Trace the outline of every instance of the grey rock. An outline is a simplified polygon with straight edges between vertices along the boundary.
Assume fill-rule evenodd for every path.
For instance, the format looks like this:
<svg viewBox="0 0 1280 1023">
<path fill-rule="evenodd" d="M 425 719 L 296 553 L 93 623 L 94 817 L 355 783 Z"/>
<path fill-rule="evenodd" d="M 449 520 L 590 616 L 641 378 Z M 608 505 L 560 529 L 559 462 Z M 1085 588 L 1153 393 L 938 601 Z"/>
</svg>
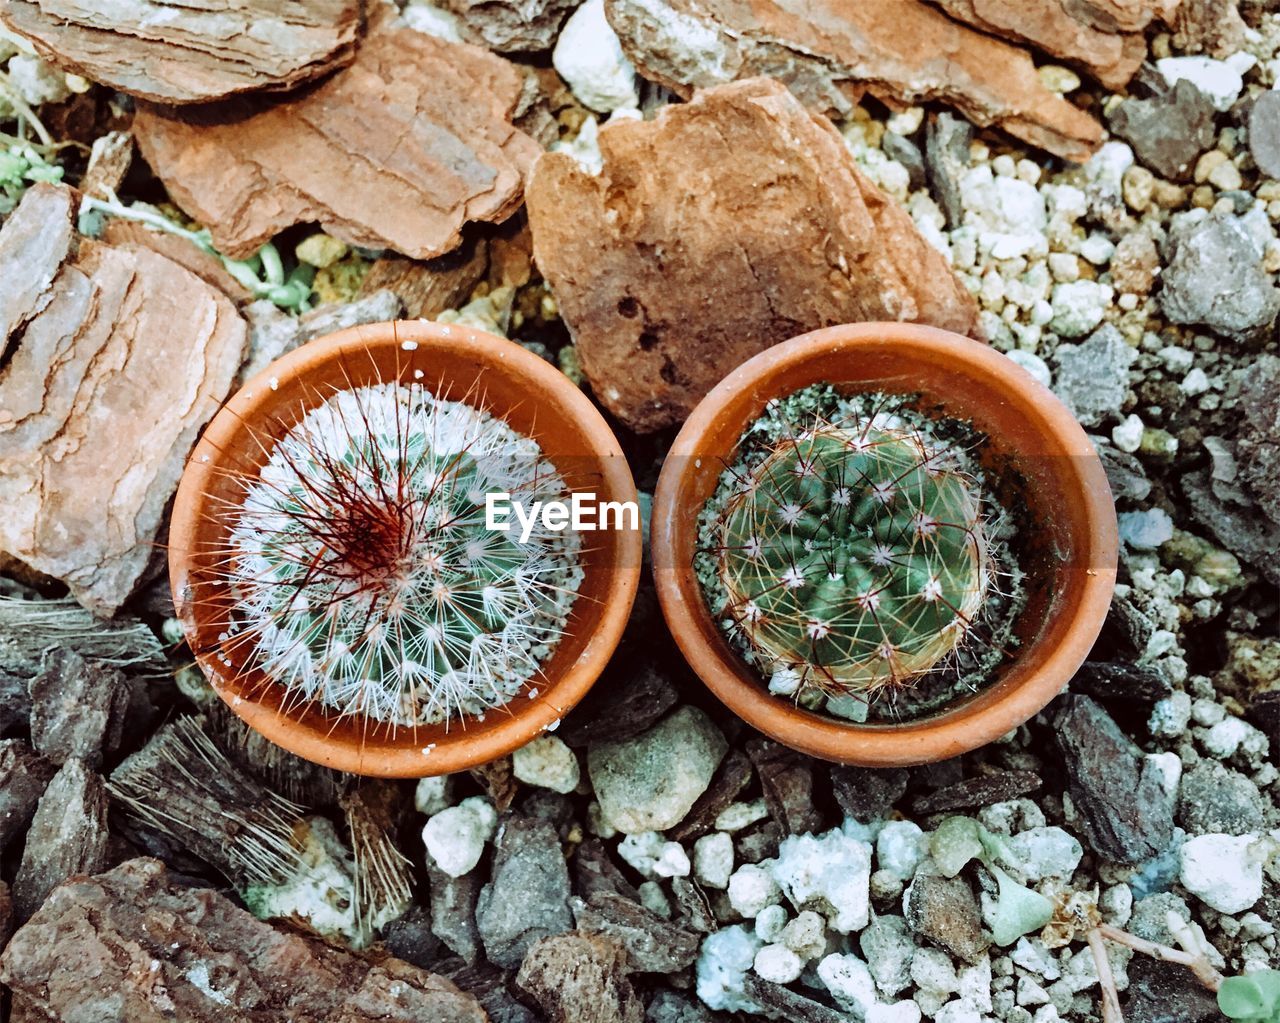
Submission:
<svg viewBox="0 0 1280 1023">
<path fill-rule="evenodd" d="M 979 905 L 969 884 L 962 876 L 950 878 L 929 874 L 917 874 L 904 894 L 903 902 L 906 921 L 914 932 L 970 963 L 977 963 L 990 943 L 983 933 Z"/>
<path fill-rule="evenodd" d="M 1098 703 L 1086 696 L 1067 695 L 1058 699 L 1054 716 L 1057 743 L 1069 778 L 1069 791 L 1084 832 L 1093 848 L 1107 859 L 1123 863 L 1138 863 L 1164 852 L 1172 840 L 1173 826 L 1172 811 L 1160 774 Z"/>
<path fill-rule="evenodd" d="M 647 730 L 678 703 L 677 688 L 656 665 L 644 662 L 639 668 L 609 668 L 606 675 L 583 702 L 572 712 L 556 734 L 570 747 L 584 746 L 592 742 L 619 741 L 632 738 Z"/>
<path fill-rule="evenodd" d="M 906 769 L 894 768 L 880 769 L 833 765 L 829 768 L 835 799 L 844 815 L 864 823 L 887 816 L 888 812 L 905 793 L 910 776 Z"/>
<path fill-rule="evenodd" d="M 823 818 L 813 805 L 813 760 L 772 740 L 753 738 L 746 743 L 746 750 L 761 781 L 764 798 L 771 816 L 782 829 L 784 834 L 802 834 L 820 830 Z"/>
<path fill-rule="evenodd" d="M 603 842 L 592 837 L 581 843 L 577 848 L 573 858 L 574 890 L 583 898 L 589 901 L 599 892 L 616 895 L 638 902 L 640 898 L 639 892 L 625 877 L 609 855 Z"/>
<path fill-rule="evenodd" d="M 925 815 L 978 807 L 1006 801 L 1037 790 L 1042 786 L 1042 780 L 1035 772 L 1024 770 L 1005 770 L 977 776 L 957 782 L 915 799 L 911 804 L 913 812 L 918 815 Z"/>
<path fill-rule="evenodd" d="M 1168 945 L 1177 944 L 1167 923 L 1168 915 L 1171 911 L 1185 922 L 1191 922 L 1191 913 L 1185 901 L 1171 892 L 1161 892 L 1138 899 L 1135 903 L 1127 927 L 1133 934 L 1150 941 Z"/>
<path fill-rule="evenodd" d="M 1124 501 L 1142 502 L 1150 495 L 1152 487 L 1141 461 L 1134 455 L 1120 450 L 1095 438 L 1091 438 L 1097 450 L 1114 497 L 1117 503 Z"/>
<path fill-rule="evenodd" d="M 745 995 L 764 1008 L 766 1017 L 785 1020 L 789 1023 L 847 1023 L 848 1016 L 779 984 L 762 979 L 752 971 L 744 975 L 742 984 Z"/>
<path fill-rule="evenodd" d="M 429 910 L 422 904 L 413 904 L 402 916 L 383 927 L 381 933 L 383 943 L 389 952 L 396 957 L 417 966 L 428 968 L 438 957 L 440 942 L 432 931 Z"/>
<path fill-rule="evenodd" d="M 1180 79 L 1172 88 L 1160 82 L 1154 95 L 1147 99 L 1128 98 L 1117 106 L 1108 119 L 1111 131 L 1131 144 L 1138 160 L 1160 176 L 1175 181 L 1189 180 L 1198 156 L 1214 143 L 1214 106 L 1192 82 Z"/>
<path fill-rule="evenodd" d="M 530 948 L 515 978 L 516 985 L 537 1003 L 550 1023 L 643 1023 L 644 1005 L 627 978 L 627 953 L 619 944 L 603 936 L 568 933 L 543 937 Z"/>
<path fill-rule="evenodd" d="M 731 749 L 721 762 L 707 790 L 698 799 L 680 824 L 667 832 L 671 840 L 683 843 L 691 842 L 713 830 L 715 821 L 719 814 L 736 800 L 751 781 L 753 770 L 751 762 L 741 750 Z"/>
<path fill-rule="evenodd" d="M 728 746 L 723 736 L 706 714 L 693 706 L 683 706 L 645 732 L 630 739 L 593 744 L 589 749 L 588 764 L 591 781 L 605 818 L 623 834 L 665 830 L 679 823 L 707 788 Z"/>
<path fill-rule="evenodd" d="M 618 895 L 600 892 L 591 897 L 589 903 L 577 897 L 570 902 L 579 932 L 591 934 L 600 934 L 615 940 L 626 950 L 630 969 L 639 972 L 673 973 L 692 965 L 698 954 L 700 935 L 662 918 L 639 904 Z"/>
<path fill-rule="evenodd" d="M 1223 546 L 1243 560 L 1253 565 L 1274 585 L 1280 585 L 1280 559 L 1275 558 L 1275 551 L 1280 549 L 1280 525 L 1269 520 L 1257 509 L 1250 510 L 1224 501 L 1216 493 L 1208 469 L 1185 474 L 1180 481 L 1192 514 L 1216 539 Z"/>
<path fill-rule="evenodd" d="M 30 693 L 32 701 L 31 724 L 32 743 L 37 750 L 59 766 L 74 756 L 94 768 L 100 767 L 104 758 L 119 747 L 127 719 L 131 700 L 131 687 L 123 672 L 107 665 L 86 660 L 70 649 L 55 649 L 46 656 L 42 672 L 30 681 Z"/>
<path fill-rule="evenodd" d="M 903 165 L 908 172 L 910 189 L 914 191 L 924 187 L 926 182 L 926 167 L 923 155 L 914 141 L 891 131 L 886 131 L 882 139 L 882 148 L 885 155 Z"/>
<path fill-rule="evenodd" d="M 429 884 L 431 927 L 433 932 L 447 948 L 470 964 L 476 962 L 480 954 L 480 939 L 475 917 L 476 904 L 481 886 L 479 871 L 473 871 L 461 877 L 451 877 L 438 869 L 428 857 L 426 866 Z"/>
<path fill-rule="evenodd" d="M 1214 995 L 1197 982 L 1185 967 L 1159 962 L 1140 955 L 1134 957 L 1128 968 L 1129 984 L 1127 1000 L 1123 1008 L 1126 1023 L 1216 1023 L 1224 1018 L 1218 1009 Z"/>
<path fill-rule="evenodd" d="M 1272 179 L 1280 179 L 1280 92 L 1268 90 L 1261 93 L 1254 102 L 1248 118 L 1248 140 L 1250 152 L 1261 173 Z"/>
<path fill-rule="evenodd" d="M 891 998 L 911 985 L 910 967 L 912 955 L 916 946 L 907 922 L 902 916 L 887 914 L 876 918 L 861 933 L 859 937 L 862 952 L 878 989 L 886 998 Z"/>
<path fill-rule="evenodd" d="M 31 704 L 28 686 L 30 680 L 0 669 L 0 736 L 9 736 L 19 732 L 25 732 L 29 727 Z"/>
<path fill-rule="evenodd" d="M 713 1023 L 713 1018 L 710 1012 L 697 1001 L 679 992 L 663 988 L 656 993 L 646 1008 L 645 1023 Z"/>
<path fill-rule="evenodd" d="M 1181 778 L 1176 821 L 1190 836 L 1218 833 L 1236 836 L 1263 830 L 1267 825 L 1269 815 L 1267 804 L 1250 778 L 1213 760 L 1203 759 Z"/>
<path fill-rule="evenodd" d="M 1082 665 L 1070 682 L 1071 691 L 1092 697 L 1100 702 L 1148 707 L 1172 693 L 1172 685 L 1162 670 L 1154 666 L 1115 662 L 1088 661 Z"/>
<path fill-rule="evenodd" d="M 1240 397 L 1242 420 L 1235 447 L 1235 453 L 1241 477 L 1264 514 L 1274 522 L 1280 523 L 1280 358 L 1268 353 L 1259 357 L 1245 374 Z"/>
<path fill-rule="evenodd" d="M 475 42 L 502 53 L 547 50 L 551 48 L 564 21 L 581 0 L 443 0 L 442 5 L 462 18 L 462 27 L 468 42 Z"/>
<path fill-rule="evenodd" d="M 12 839 L 26 829 L 48 784 L 57 772 L 57 766 L 32 750 L 25 741 L 18 739 L 0 740 L 0 853 L 6 848 Z"/>
<path fill-rule="evenodd" d="M 6 882 L 0 880 L 0 952 L 6 947 L 14 932 L 14 909 L 12 895 L 10 887 Z"/>
<path fill-rule="evenodd" d="M 450 980 L 462 990 L 474 996 L 481 1005 L 487 1016 L 488 1023 L 544 1023 L 535 1012 L 518 1001 L 508 988 L 507 973 L 491 965 L 483 962 L 469 965 L 457 958 L 434 964 L 434 971 Z"/>
<path fill-rule="evenodd" d="M 79 760 L 71 759 L 53 777 L 41 798 L 28 832 L 22 859 L 13 886 L 14 901 L 17 919 L 25 921 L 36 911 L 56 886 L 74 875 L 96 873 L 106 867 L 108 836 L 107 825 L 108 797 L 103 779 Z"/>
<path fill-rule="evenodd" d="M 963 224 L 964 207 L 959 182 L 969 166 L 969 150 L 975 129 L 967 120 L 944 111 L 929 114 L 927 121 L 925 155 L 930 191 L 945 215 L 948 228 L 955 229 Z"/>
<path fill-rule="evenodd" d="M 1095 426 L 1118 414 L 1128 392 L 1128 373 L 1137 353 L 1112 324 L 1102 324 L 1082 344 L 1060 344 L 1055 353 L 1056 366 L 1053 378 L 1053 390 L 1084 426 Z"/>
<path fill-rule="evenodd" d="M 1164 313 L 1173 323 L 1202 325 L 1229 339 L 1247 340 L 1269 327 L 1280 312 L 1280 291 L 1262 265 L 1262 248 L 1242 219 L 1229 213 L 1213 212 L 1198 222 L 1178 224 L 1170 231 L 1159 299 Z"/>
<path fill-rule="evenodd" d="M 506 969 L 518 967 L 530 947 L 542 937 L 562 934 L 572 929 L 573 922 L 569 907 L 570 888 L 568 871 L 555 829 L 544 821 L 509 815 L 501 821 L 496 835 L 492 879 L 481 891 L 476 906 L 476 923 L 488 960 Z"/>
<path fill-rule="evenodd" d="M 705 891 L 695 882 L 685 877 L 678 876 L 671 879 L 672 894 L 679 910 L 679 918 L 686 927 L 703 934 L 709 934 L 719 929 L 715 913 Z"/>
</svg>

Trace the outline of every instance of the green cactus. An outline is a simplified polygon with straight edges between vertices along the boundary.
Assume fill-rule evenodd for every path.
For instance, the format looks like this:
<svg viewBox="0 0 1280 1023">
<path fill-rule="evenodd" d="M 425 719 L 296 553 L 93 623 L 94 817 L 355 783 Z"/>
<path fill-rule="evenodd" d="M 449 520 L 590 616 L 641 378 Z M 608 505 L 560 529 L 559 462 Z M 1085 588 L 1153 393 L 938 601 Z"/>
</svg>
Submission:
<svg viewBox="0 0 1280 1023">
<path fill-rule="evenodd" d="M 946 464 L 945 451 L 931 450 L 916 432 L 867 420 L 834 424 L 824 421 L 775 441 L 762 459 L 739 479 L 736 491 L 723 506 L 717 522 L 717 572 L 731 624 L 781 693 L 812 685 L 831 693 L 869 695 L 889 685 L 904 685 L 936 665 L 961 642 L 982 605 L 990 574 L 979 499 L 972 479 Z M 779 673 L 794 683 L 778 682 Z"/>
</svg>

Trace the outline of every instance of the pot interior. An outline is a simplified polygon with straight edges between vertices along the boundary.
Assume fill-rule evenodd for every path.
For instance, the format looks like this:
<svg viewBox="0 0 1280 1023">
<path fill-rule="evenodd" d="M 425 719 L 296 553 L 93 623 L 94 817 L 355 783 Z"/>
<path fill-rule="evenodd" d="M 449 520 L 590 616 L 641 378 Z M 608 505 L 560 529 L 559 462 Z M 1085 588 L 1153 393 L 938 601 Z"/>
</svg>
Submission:
<svg viewBox="0 0 1280 1023">
<path fill-rule="evenodd" d="M 629 609 L 639 570 L 639 530 L 604 530 L 584 535 L 582 555 L 583 578 L 563 636 L 538 674 L 504 706 L 447 723 L 394 726 L 361 716 L 342 716 L 314 704 L 286 706 L 283 689 L 218 637 L 225 632 L 233 600 L 227 586 L 218 582 L 217 557 L 229 534 L 229 516 L 216 510 L 243 501 L 245 481 L 256 479 L 279 438 L 338 390 L 389 382 L 419 382 L 438 397 L 481 407 L 536 441 L 572 491 L 596 494 L 601 500 L 630 501 L 636 497 L 626 463 L 612 436 L 583 397 L 561 374 L 515 344 L 467 329 L 418 321 L 359 328 L 304 346 L 275 363 L 238 392 L 213 420 L 193 455 L 176 504 L 171 559 L 175 599 L 191 645 L 211 681 L 234 710 L 269 738 L 307 758 L 352 772 L 410 776 L 441 773 L 499 756 L 551 726 L 583 696 L 609 654 L 618 633 Z"/>
</svg>

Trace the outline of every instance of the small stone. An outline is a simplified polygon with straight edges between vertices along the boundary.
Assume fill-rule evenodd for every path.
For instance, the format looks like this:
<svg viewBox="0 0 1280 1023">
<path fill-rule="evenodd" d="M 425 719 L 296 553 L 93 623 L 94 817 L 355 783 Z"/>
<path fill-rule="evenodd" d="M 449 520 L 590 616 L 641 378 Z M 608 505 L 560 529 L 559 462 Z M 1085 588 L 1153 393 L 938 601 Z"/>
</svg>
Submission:
<svg viewBox="0 0 1280 1023">
<path fill-rule="evenodd" d="M 1181 846 L 1179 879 L 1183 887 L 1220 913 L 1235 914 L 1251 908 L 1263 895 L 1263 855 L 1256 854 L 1253 849 L 1262 843 L 1256 834 L 1233 835 L 1221 834 L 1207 834 L 1190 839 Z"/>
<path fill-rule="evenodd" d="M 346 257 L 350 250 L 347 244 L 322 232 L 318 232 L 307 237 L 295 247 L 295 255 L 300 262 L 319 269 L 326 269 Z"/>
<path fill-rule="evenodd" d="M 950 784 L 913 800 L 910 808 L 917 814 L 923 815 L 985 806 L 1006 801 L 1039 789 L 1043 781 L 1035 772 L 1026 770 L 998 770 L 987 774 L 979 775 Z"/>
<path fill-rule="evenodd" d="M 415 808 L 421 813 L 428 817 L 434 816 L 451 805 L 449 794 L 452 775 L 440 775 L 420 779 L 415 789 Z"/>
<path fill-rule="evenodd" d="M 906 882 L 913 876 L 917 867 L 928 855 L 929 839 L 918 825 L 909 821 L 887 821 L 881 829 L 876 841 L 877 866 Z"/>
<path fill-rule="evenodd" d="M 693 865 L 694 877 L 698 882 L 706 887 L 721 889 L 727 888 L 733 869 L 734 859 L 733 841 L 729 834 L 722 832 L 715 832 L 697 840 L 694 845 Z"/>
<path fill-rule="evenodd" d="M 586 0 L 565 22 L 552 54 L 553 65 L 578 100 L 593 111 L 608 112 L 621 108 L 634 108 L 639 106 L 635 69 L 624 54 L 617 35 L 606 19 L 603 0 Z"/>
<path fill-rule="evenodd" d="M 49 782 L 57 772 L 57 766 L 32 750 L 25 741 L 18 739 L 0 740 L 0 853 L 7 847 L 11 840 L 26 829 Z"/>
<path fill-rule="evenodd" d="M 871 848 L 867 843 L 851 837 L 838 828 L 820 835 L 791 835 L 781 842 L 777 857 L 764 863 L 793 906 L 800 910 L 811 909 L 823 914 L 833 929 L 841 933 L 848 933 L 862 929 L 868 922 Z"/>
<path fill-rule="evenodd" d="M 1248 137 L 1250 153 L 1262 174 L 1271 179 L 1280 179 L 1280 92 L 1273 90 L 1265 90 L 1256 98 L 1250 111 L 1248 123 Z"/>
<path fill-rule="evenodd" d="M 1043 359 L 1033 353 L 1019 349 L 1015 349 L 1005 354 L 1008 358 L 1025 370 L 1039 383 L 1046 388 L 1051 387 L 1052 381 L 1051 372 Z"/>
<path fill-rule="evenodd" d="M 919 948 L 914 953 L 911 961 L 910 972 L 913 982 L 920 988 L 926 991 L 943 994 L 951 994 L 959 991 L 959 978 L 949 956 L 938 948 Z"/>
<path fill-rule="evenodd" d="M 1254 782 L 1244 775 L 1210 759 L 1202 759 L 1183 776 L 1179 790 L 1177 821 L 1190 835 L 1217 833 L 1237 836 L 1249 833 L 1267 822 L 1267 805 Z"/>
<path fill-rule="evenodd" d="M 1079 280 L 1080 266 L 1078 258 L 1074 253 L 1060 252 L 1049 253 L 1047 263 L 1054 280 L 1063 283 L 1071 283 Z"/>
<path fill-rule="evenodd" d="M 543 735 L 513 753 L 513 770 L 517 780 L 563 794 L 572 793 L 580 781 L 580 769 L 575 754 L 564 742 L 554 735 Z"/>
<path fill-rule="evenodd" d="M 1146 99 L 1129 98 L 1119 103 L 1107 119 L 1111 131 L 1131 144 L 1138 160 L 1163 178 L 1175 181 L 1188 180 L 1197 157 L 1214 143 L 1214 104 L 1192 81 L 1182 80 Z M 1137 206 L 1126 193 L 1126 202 L 1140 212 L 1146 208 L 1146 201 Z"/>
<path fill-rule="evenodd" d="M 819 958 L 827 951 L 828 945 L 825 920 L 817 913 L 807 910 L 801 912 L 785 926 L 780 935 L 781 943 L 806 962 Z"/>
<path fill-rule="evenodd" d="M 1159 272 L 1159 255 L 1155 242 L 1147 231 L 1137 231 L 1126 234 L 1117 245 L 1110 263 L 1113 284 L 1119 292 L 1140 296 L 1149 294 Z"/>
<path fill-rule="evenodd" d="M 755 972 L 764 979 L 781 984 L 790 983 L 798 979 L 803 969 L 803 964 L 799 956 L 783 945 L 771 944 L 763 947 L 757 952 L 754 961 Z"/>
<path fill-rule="evenodd" d="M 571 933 L 546 936 L 532 945 L 520 964 L 515 985 L 535 1001 L 550 1023 L 643 1023 L 644 1005 L 629 981 L 626 951 L 616 942 L 604 936 Z"/>
<path fill-rule="evenodd" d="M 1120 538 L 1130 548 L 1136 550 L 1155 550 L 1173 537 L 1173 524 L 1169 514 L 1162 509 L 1155 508 L 1147 510 L 1134 512 L 1122 512 L 1118 517 Z"/>
<path fill-rule="evenodd" d="M 1228 717 L 1212 726 L 1201 738 L 1202 745 L 1209 754 L 1221 760 L 1230 760 L 1241 746 L 1258 735 L 1258 730 L 1240 718 L 1234 717 Z M 1265 749 L 1266 743 L 1263 739 L 1260 744 Z"/>
<path fill-rule="evenodd" d="M 495 857 L 490 881 L 481 891 L 476 906 L 476 924 L 488 958 L 497 965 L 506 968 L 517 968 L 531 945 L 541 937 L 563 933 L 574 926 L 568 904 L 570 889 L 568 873 L 556 830 L 547 822 L 509 814 L 501 823 L 495 841 Z"/>
<path fill-rule="evenodd" d="M 1135 414 L 1130 414 L 1117 426 L 1111 432 L 1111 438 L 1116 447 L 1125 452 L 1130 453 L 1136 452 L 1140 445 L 1144 428 L 1143 420 Z"/>
<path fill-rule="evenodd" d="M 1090 235 L 1080 244 L 1079 251 L 1080 256 L 1095 266 L 1105 266 L 1111 259 L 1116 249 L 1115 245 L 1104 235 L 1095 233 Z"/>
<path fill-rule="evenodd" d="M 576 897 L 571 903 L 579 932 L 601 934 L 618 942 L 627 951 L 630 970 L 652 973 L 673 973 L 691 966 L 697 957 L 700 936 L 693 931 L 670 921 L 670 909 L 657 883 L 647 882 L 657 889 L 665 915 L 616 893 L 595 892 L 587 903 Z"/>
<path fill-rule="evenodd" d="M 725 738 L 702 710 L 684 705 L 644 733 L 629 739 L 592 745 L 588 754 L 588 767 L 593 787 L 606 819 L 623 834 L 665 830 L 679 823 L 706 789 L 727 749 Z"/>
<path fill-rule="evenodd" d="M 885 914 L 875 918 L 859 936 L 860 945 L 877 988 L 885 997 L 893 997 L 910 985 L 910 965 L 916 946 L 906 921 L 901 915 Z"/>
<path fill-rule="evenodd" d="M 493 835 L 497 825 L 497 812 L 487 798 L 477 796 L 464 800 L 457 806 L 448 808 L 431 817 L 423 829 L 422 836 L 427 851 L 438 868 L 451 877 L 459 877 L 473 870 L 483 854 L 486 844 Z"/>
<path fill-rule="evenodd" d="M 618 846 L 619 856 L 645 877 L 684 877 L 690 873 L 691 865 L 687 854 L 679 843 L 665 840 L 658 831 L 627 834 Z"/>
<path fill-rule="evenodd" d="M 832 765 L 830 771 L 832 786 L 836 800 L 845 816 L 861 822 L 867 822 L 889 816 L 888 812 L 904 794 L 909 780 L 908 771 L 898 768 L 879 769 Z"/>
<path fill-rule="evenodd" d="M 962 225 L 964 209 L 960 186 L 961 179 L 968 168 L 970 159 L 970 145 L 974 132 L 973 126 L 968 120 L 945 111 L 929 113 L 926 131 L 925 157 L 931 191 L 945 215 L 948 227 L 954 229 Z"/>
<path fill-rule="evenodd" d="M 788 834 L 815 831 L 821 824 L 821 816 L 813 807 L 813 767 L 811 759 L 770 740 L 752 739 L 746 743 L 746 749 L 762 785 L 764 797 L 771 815 Z"/>
<path fill-rule="evenodd" d="M 747 919 L 752 919 L 767 907 L 778 903 L 781 897 L 781 890 L 770 872 L 755 864 L 744 864 L 731 875 L 727 889 L 729 901 L 735 911 Z"/>
<path fill-rule="evenodd" d="M 732 833 L 736 833 L 769 816 L 768 809 L 763 798 L 749 802 L 732 804 L 717 815 L 714 823 L 717 830 Z"/>
<path fill-rule="evenodd" d="M 452 952 L 468 963 L 475 963 L 480 955 L 480 939 L 475 918 L 475 910 L 482 880 L 478 873 L 472 873 L 459 878 L 453 878 L 441 871 L 428 861 L 429 906 L 432 933 Z"/>
<path fill-rule="evenodd" d="M 1069 880 L 1077 867 L 1083 855 L 1083 848 L 1077 839 L 1061 828 L 1052 826 L 1028 829 L 1012 837 L 1008 843 L 1028 882 L 1035 882 L 1049 877 Z"/>
<path fill-rule="evenodd" d="M 1243 73 L 1256 65 L 1256 58 L 1246 52 L 1240 52 L 1225 60 L 1216 60 L 1202 56 L 1167 57 L 1156 61 L 1156 68 L 1171 87 L 1184 80 L 1193 83 L 1209 100 L 1215 109 L 1221 112 L 1229 109 L 1238 97 L 1243 87 Z"/>
<path fill-rule="evenodd" d="M 1216 211 L 1199 221 L 1178 223 L 1169 231 L 1169 261 L 1162 275 L 1161 308 L 1173 323 L 1200 324 L 1230 339 L 1245 340 L 1270 327 L 1280 310 L 1280 290 L 1262 267 L 1263 251 L 1243 218 Z"/>
<path fill-rule="evenodd" d="M 755 956 L 762 943 L 751 931 L 739 924 L 720 929 L 706 938 L 701 947 L 696 967 L 696 991 L 699 998 L 712 1010 L 731 1012 L 757 1012 L 759 1007 L 743 990 L 745 975 L 753 968 Z"/>
<path fill-rule="evenodd" d="M 841 1008 L 857 1016 L 865 1016 L 869 1009 L 878 1003 L 875 984 L 867 964 L 854 955 L 834 953 L 822 959 L 817 968 L 818 977 Z"/>
<path fill-rule="evenodd" d="M 755 934 L 764 942 L 774 942 L 779 939 L 788 922 L 788 914 L 786 908 L 780 904 L 774 904 L 761 910 L 755 917 Z"/>
<path fill-rule="evenodd" d="M 1050 327 L 1063 337 L 1074 338 L 1087 334 L 1101 323 L 1107 307 L 1113 297 L 1111 287 L 1090 280 L 1081 280 L 1074 282 L 1056 284 L 1053 289 L 1052 302 L 1054 314 Z"/>
<path fill-rule="evenodd" d="M 1126 204 L 1136 213 L 1145 213 L 1150 206 L 1154 197 L 1155 179 L 1153 174 L 1144 167 L 1135 165 L 1125 172 L 1122 179 L 1122 194 Z"/>
<path fill-rule="evenodd" d="M 1055 353 L 1057 364 L 1054 376 L 1054 391 L 1073 412 L 1084 426 L 1095 426 L 1117 414 L 1128 392 L 1129 369 L 1137 355 L 1116 328 L 1108 323 L 1095 331 L 1083 344 L 1060 344 Z"/>
<path fill-rule="evenodd" d="M 1229 160 L 1224 162 L 1210 173 L 1208 177 L 1208 182 L 1220 191 L 1235 191 L 1241 189 L 1243 185 L 1243 179 L 1241 173 L 1234 163 Z"/>
<path fill-rule="evenodd" d="M 869 1007 L 864 1018 L 864 1023 L 920 1023 L 922 1016 L 921 1010 L 915 1001 L 904 1000 L 890 1005 L 880 1004 Z"/>
<path fill-rule="evenodd" d="M 988 940 L 983 936 L 980 909 L 969 884 L 961 877 L 946 878 L 936 875 L 918 874 L 904 894 L 904 911 L 907 922 L 917 934 L 936 943 L 967 962 L 977 962 L 988 946 Z"/>
</svg>

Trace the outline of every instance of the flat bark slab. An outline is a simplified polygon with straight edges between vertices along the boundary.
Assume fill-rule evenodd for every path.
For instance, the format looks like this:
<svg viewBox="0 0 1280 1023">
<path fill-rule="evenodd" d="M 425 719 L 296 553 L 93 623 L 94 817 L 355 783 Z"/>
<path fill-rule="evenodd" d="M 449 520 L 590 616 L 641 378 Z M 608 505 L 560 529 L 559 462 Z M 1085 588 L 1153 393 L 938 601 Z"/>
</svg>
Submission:
<svg viewBox="0 0 1280 1023">
<path fill-rule="evenodd" d="M 214 890 L 188 888 L 171 878 L 160 860 L 134 859 L 98 876 L 76 878 L 55 890 L 35 916 L 13 936 L 0 961 L 0 978 L 13 992 L 15 1018 L 34 1020 L 127 1020 L 131 1023 L 228 1023 L 251 1020 L 255 1023 L 363 1023 L 372 1019 L 384 1023 L 485 1023 L 486 1016 L 478 1001 L 444 978 L 393 958 L 376 960 L 269 926 Z"/>
<path fill-rule="evenodd" d="M 304 3 L 280 3 L 276 0 L 206 0 L 197 4 L 159 0 L 10 0 L 0 10 L 0 22 L 30 41 L 39 54 L 57 66 L 120 91 L 148 100 L 178 104 L 207 102 L 257 90 L 287 90 L 352 62 L 364 18 L 364 0 L 308 0 Z"/>
<path fill-rule="evenodd" d="M 186 269 L 147 248 L 79 240 L 63 227 L 75 215 L 75 194 L 60 186 L 36 185 L 0 231 L 0 282 L 36 258 L 41 269 L 19 291 L 26 308 L 5 306 L 7 335 L 0 339 L 0 350 L 12 349 L 0 377 L 0 550 L 67 584 L 73 596 L 91 611 L 109 617 L 129 598 L 156 552 L 154 542 L 195 437 L 228 393 L 245 351 L 247 328 L 231 301 Z M 56 246 L 24 225 L 45 222 Z M 60 266 L 51 278 L 48 270 L 60 256 Z"/>
<path fill-rule="evenodd" d="M 1052 56 L 1084 69 L 1109 89 L 1122 89 L 1137 71 L 1147 52 L 1145 37 L 1141 29 L 1170 5 L 1166 0 L 1148 0 L 1130 5 L 1129 22 L 1139 21 L 1145 13 L 1147 21 L 1135 29 L 1120 32 L 1086 5 L 1068 0 L 930 0 L 949 15 L 982 31 L 1020 43 L 1030 44 Z"/>
<path fill-rule="evenodd" d="M 353 65 L 314 88 L 282 100 L 239 100 L 192 109 L 141 104 L 132 126 L 140 149 L 175 201 L 193 218 L 210 227 L 215 248 L 234 258 L 246 258 L 283 229 L 302 222 L 319 222 L 327 233 L 352 245 L 393 250 L 422 260 L 442 255 L 457 246 L 467 221 L 502 221 L 519 207 L 525 175 L 542 148 L 510 123 L 522 91 L 523 75 L 514 65 L 478 47 L 446 41 L 411 29 L 382 28 L 368 36 Z"/>
<path fill-rule="evenodd" d="M 864 176 L 831 123 L 810 113 L 777 81 L 757 79 L 702 91 L 690 103 L 668 106 L 653 122 L 614 121 L 599 132 L 604 169 L 593 177 L 566 154 L 546 154 L 536 164 L 527 196 L 537 264 L 551 285 L 597 399 L 630 428 L 646 433 L 679 422 L 728 370 L 775 343 L 819 327 L 848 322 L 886 320 L 921 322 L 979 337 L 977 306 L 944 259 L 920 234 L 907 214 Z"/>
<path fill-rule="evenodd" d="M 1102 127 L 1095 119 L 1041 84 L 1029 52 L 958 22 L 925 0 L 895 0 L 891 3 L 861 3 L 844 0 L 606 0 L 606 13 L 626 52 L 641 74 L 687 97 L 696 89 L 764 74 L 785 82 L 810 109 L 845 117 L 863 88 L 890 103 L 940 101 L 953 105 L 975 124 L 998 126 L 1020 139 L 1068 160 L 1083 163 L 1102 141 Z"/>
</svg>

